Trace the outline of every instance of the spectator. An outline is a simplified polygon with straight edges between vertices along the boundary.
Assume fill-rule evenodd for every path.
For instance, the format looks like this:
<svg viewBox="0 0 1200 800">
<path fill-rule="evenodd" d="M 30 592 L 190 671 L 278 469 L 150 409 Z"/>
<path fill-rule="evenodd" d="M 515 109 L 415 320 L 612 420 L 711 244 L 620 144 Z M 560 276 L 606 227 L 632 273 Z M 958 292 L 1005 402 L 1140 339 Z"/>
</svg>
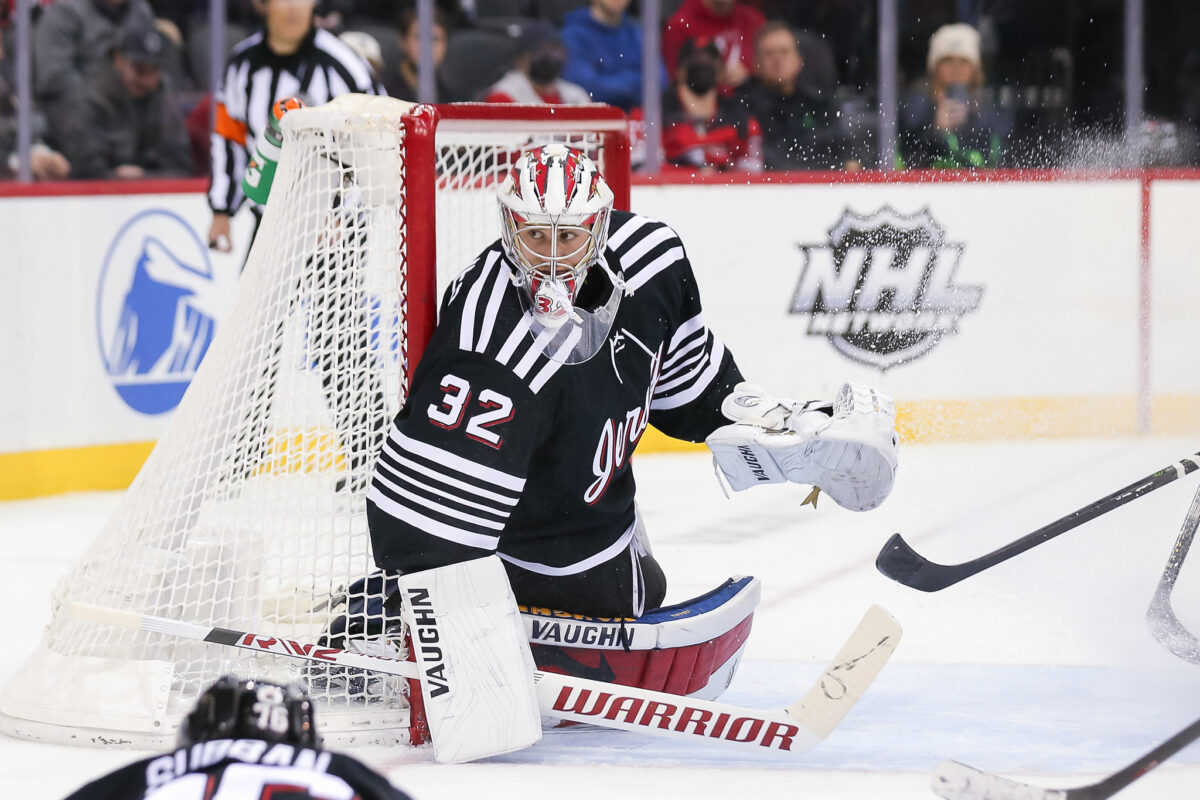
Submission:
<svg viewBox="0 0 1200 800">
<path fill-rule="evenodd" d="M 578 85 L 560 78 L 566 58 L 566 52 L 561 38 L 551 22 L 531 18 L 522 25 L 519 36 L 519 50 L 513 68 L 488 90 L 484 102 L 540 104 L 585 104 L 591 102 L 588 92 Z"/>
<path fill-rule="evenodd" d="M 983 82 L 979 33 L 969 25 L 957 23 L 942 26 L 931 36 L 927 59 L 927 77 L 906 94 L 900 113 L 900 140 L 897 154 L 902 166 L 925 168 L 973 168 L 998 166 L 1002 157 L 1005 126 L 997 110 L 983 106 L 980 92 Z"/>
<path fill-rule="evenodd" d="M 120 45 L 113 49 L 109 68 L 89 79 L 85 86 L 85 99 L 81 114 L 85 135 L 69 143 L 68 153 L 77 177 L 135 179 L 151 176 L 185 175 L 190 171 L 191 159 L 179 104 L 163 75 L 168 44 L 163 34 L 154 28 L 127 30 Z"/>
<path fill-rule="evenodd" d="M 85 83 L 109 68 L 112 49 L 120 42 L 123 32 L 154 27 L 155 15 L 147 0 L 56 0 L 47 6 L 34 30 L 34 94 L 48 120 L 50 144 L 64 150 L 89 134 L 82 127 L 82 114 Z"/>
<path fill-rule="evenodd" d="M 685 0 L 665 26 L 662 45 L 664 59 L 668 71 L 674 73 L 677 67 L 677 61 L 684 42 L 693 38 L 705 38 L 714 42 L 722 57 L 725 65 L 721 85 L 723 94 L 729 94 L 748 80 L 755 66 L 753 43 L 758 30 L 766 21 L 760 11 L 738 0 Z"/>
<path fill-rule="evenodd" d="M 757 123 L 747 112 L 744 104 L 733 98 L 721 97 L 717 87 L 723 64 L 721 53 L 711 40 L 686 40 L 678 55 L 674 84 L 663 96 L 663 150 L 665 159 L 672 165 L 692 168 L 704 173 L 732 170 L 761 171 L 761 136 Z"/>
<path fill-rule="evenodd" d="M 386 66 L 384 82 L 389 96 L 415 102 L 418 98 L 418 68 L 420 53 L 419 19 L 415 10 L 409 9 L 401 14 L 398 32 L 400 43 L 401 56 L 400 63 Z M 438 102 L 452 102 L 456 99 L 443 81 L 441 70 L 447 50 L 451 28 L 450 19 L 440 8 L 435 8 L 432 33 L 433 43 L 432 53 L 435 70 L 435 88 Z"/>
<path fill-rule="evenodd" d="M 796 36 L 785 22 L 769 22 L 759 31 L 755 45 L 757 60 L 756 74 L 742 98 L 749 112 L 762 128 L 764 165 L 769 170 L 803 169 L 836 169 L 844 166 L 843 146 L 831 98 L 797 82 L 805 64 Z"/>
<path fill-rule="evenodd" d="M 592 100 L 617 106 L 627 111 L 642 104 L 642 27 L 626 13 L 631 0 L 591 0 L 589 7 L 577 9 L 565 16 L 561 35 L 567 51 L 567 59 L 562 76 L 587 90 Z M 666 84 L 665 74 L 661 83 Z"/>
<path fill-rule="evenodd" d="M 230 217 L 244 202 L 241 185 L 246 166 L 276 100 L 299 95 L 310 105 L 320 105 L 339 95 L 353 92 L 379 94 L 383 91 L 370 74 L 368 66 L 353 50 L 334 35 L 314 26 L 315 0 L 259 0 L 265 28 L 236 45 L 226 65 L 224 84 L 216 97 L 215 127 L 211 137 L 212 177 L 207 199 L 214 214 L 208 237 L 210 246 L 225 252 L 231 251 Z M 262 210 L 251 207 L 258 218 Z"/>
<path fill-rule="evenodd" d="M 262 798 L 355 798 L 363 800 L 411 800 L 408 795 L 391 785 L 387 779 L 352 757 L 324 749 L 310 699 L 299 683 L 282 684 L 227 675 L 205 688 L 178 729 L 175 751 L 154 755 L 123 766 L 89 783 L 68 796 L 67 800 L 141 800 L 146 797 L 181 798 L 219 797 L 228 800 L 258 800 Z"/>
<path fill-rule="evenodd" d="M 5 57 L 4 37 L 0 34 L 0 178 L 10 178 L 18 173 L 17 111 L 18 101 L 12 84 L 11 63 Z M 45 130 L 45 119 L 35 111 L 33 119 L 35 136 L 30 153 L 32 175 L 37 180 L 64 179 L 70 175 L 71 165 L 62 154 L 50 148 L 40 140 L 40 136 Z M 0 8 L 0 20 L 4 15 L 5 8 Z"/>
</svg>

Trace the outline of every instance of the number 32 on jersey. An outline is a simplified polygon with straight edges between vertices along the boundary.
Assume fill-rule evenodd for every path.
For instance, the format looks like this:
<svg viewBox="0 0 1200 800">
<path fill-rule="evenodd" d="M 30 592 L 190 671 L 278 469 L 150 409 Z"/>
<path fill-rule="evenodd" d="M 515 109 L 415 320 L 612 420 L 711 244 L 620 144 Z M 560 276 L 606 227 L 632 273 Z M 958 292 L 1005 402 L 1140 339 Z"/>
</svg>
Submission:
<svg viewBox="0 0 1200 800">
<path fill-rule="evenodd" d="M 513 404 L 510 398 L 490 389 L 480 391 L 472 404 L 473 391 L 469 382 L 452 374 L 447 374 L 441 379 L 440 389 L 445 393 L 440 403 L 427 406 L 427 415 L 433 424 L 448 430 L 455 430 L 466 420 L 465 434 L 470 438 L 497 449 L 502 445 L 502 436 L 489 429 L 513 418 Z"/>
</svg>

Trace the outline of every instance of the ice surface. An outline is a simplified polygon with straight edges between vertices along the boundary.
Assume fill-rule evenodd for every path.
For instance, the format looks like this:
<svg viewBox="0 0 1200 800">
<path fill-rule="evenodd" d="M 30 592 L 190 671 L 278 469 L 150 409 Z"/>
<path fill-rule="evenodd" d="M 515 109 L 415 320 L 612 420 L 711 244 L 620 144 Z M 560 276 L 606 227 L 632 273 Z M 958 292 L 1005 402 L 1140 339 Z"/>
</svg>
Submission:
<svg viewBox="0 0 1200 800">
<path fill-rule="evenodd" d="M 429 749 L 368 749 L 354 752 L 420 800 L 483 797 L 493 800 L 549 798 L 835 798 L 839 800 L 929 800 L 928 772 L 945 757 L 1049 787 L 1086 784 L 1124 765 L 1200 715 L 1200 667 L 1178 661 L 1155 643 L 1142 619 L 1198 481 L 1194 473 L 991 570 L 941 592 L 926 595 L 892 583 L 873 570 L 874 557 L 889 535 L 899 530 L 922 555 L 948 563 L 974 558 L 1200 449 L 1200 442 L 1173 437 L 906 447 L 894 495 L 878 511 L 852 515 L 822 497 L 818 510 L 800 507 L 802 487 L 770 486 L 724 498 L 704 455 L 656 455 L 636 458 L 640 499 L 655 550 L 671 581 L 669 603 L 699 594 L 732 574 L 757 574 L 765 592 L 742 668 L 724 700 L 763 707 L 785 706 L 805 692 L 872 602 L 890 609 L 906 630 L 892 663 L 828 741 L 798 760 L 600 730 L 552 732 L 535 748 L 483 763 L 453 766 L 433 764 Z M 0 680 L 6 681 L 33 646 L 49 616 L 49 591 L 114 509 L 119 493 L 96 493 L 0 504 L 0 607 L 7 639 Z M 140 754 L 33 744 L 0 736 L 0 797 L 54 798 Z M 1124 800 L 1200 797 L 1200 747 L 1194 745 L 1120 794 Z M 1173 603 L 1183 625 L 1200 634 L 1200 553 L 1194 553 L 1181 572 Z"/>
</svg>

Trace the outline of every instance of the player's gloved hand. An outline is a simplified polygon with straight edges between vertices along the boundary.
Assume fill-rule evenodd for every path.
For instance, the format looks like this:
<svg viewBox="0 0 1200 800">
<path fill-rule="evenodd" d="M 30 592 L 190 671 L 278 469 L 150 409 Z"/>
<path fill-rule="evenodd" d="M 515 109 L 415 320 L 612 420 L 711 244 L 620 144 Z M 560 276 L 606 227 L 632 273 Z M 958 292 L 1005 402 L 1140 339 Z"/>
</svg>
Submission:
<svg viewBox="0 0 1200 800">
<path fill-rule="evenodd" d="M 897 438 L 894 428 L 894 403 L 890 396 L 859 384 L 845 383 L 835 401 L 801 403 L 785 398 L 775 398 L 753 384 L 741 383 L 722 403 L 722 413 L 735 422 L 717 429 L 705 439 L 717 466 L 735 492 L 760 483 L 792 482 L 812 485 L 823 491 L 842 507 L 863 512 L 878 507 L 892 490 L 897 466 Z"/>
</svg>

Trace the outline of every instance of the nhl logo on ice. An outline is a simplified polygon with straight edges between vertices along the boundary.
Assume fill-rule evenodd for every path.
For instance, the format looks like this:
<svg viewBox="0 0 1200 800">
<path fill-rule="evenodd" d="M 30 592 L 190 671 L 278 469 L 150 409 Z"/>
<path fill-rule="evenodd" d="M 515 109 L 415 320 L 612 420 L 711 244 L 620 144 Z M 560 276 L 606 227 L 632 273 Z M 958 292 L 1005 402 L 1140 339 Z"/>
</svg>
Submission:
<svg viewBox="0 0 1200 800">
<path fill-rule="evenodd" d="M 789 313 L 809 315 L 807 335 L 827 337 L 836 350 L 848 358 L 884 371 L 924 356 L 947 335 L 956 333 L 961 316 L 978 308 L 983 294 L 983 286 L 954 283 L 964 249 L 963 242 L 947 242 L 944 228 L 934 220 L 927 208 L 907 217 L 886 206 L 871 215 L 861 216 L 847 209 L 829 233 L 828 243 L 798 245 L 806 259 Z"/>
<path fill-rule="evenodd" d="M 145 414 L 161 414 L 174 408 L 179 402 L 212 341 L 218 317 L 230 290 L 216 285 L 207 249 L 184 219 L 169 211 L 157 209 L 140 212 L 122 225 L 105 255 L 98 288 L 96 314 L 97 338 L 103 365 L 117 393 L 130 408 Z"/>
</svg>

